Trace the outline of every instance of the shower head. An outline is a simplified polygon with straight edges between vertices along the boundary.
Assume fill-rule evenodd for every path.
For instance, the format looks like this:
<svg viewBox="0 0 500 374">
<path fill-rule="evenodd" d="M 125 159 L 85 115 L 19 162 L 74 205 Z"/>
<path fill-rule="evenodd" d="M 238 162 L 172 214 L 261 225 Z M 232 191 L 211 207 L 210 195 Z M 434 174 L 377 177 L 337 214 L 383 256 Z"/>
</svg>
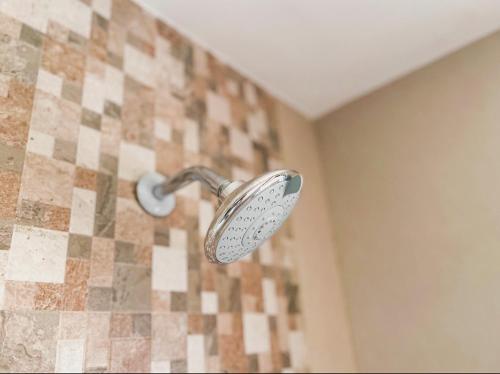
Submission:
<svg viewBox="0 0 500 374">
<path fill-rule="evenodd" d="M 166 216 L 174 209 L 175 203 L 174 191 L 194 181 L 200 181 L 219 197 L 220 204 L 210 225 L 206 236 L 204 248 L 207 258 L 214 263 L 226 264 L 236 261 L 255 250 L 281 227 L 291 212 L 299 197 L 302 185 L 302 176 L 293 170 L 280 170 L 269 172 L 245 183 L 237 181 L 232 182 L 218 175 L 211 170 L 203 167 L 194 167 L 186 169 L 168 180 L 159 174 L 151 173 L 142 177 L 137 186 L 137 192 L 138 200 L 146 211 L 156 216 Z"/>
</svg>

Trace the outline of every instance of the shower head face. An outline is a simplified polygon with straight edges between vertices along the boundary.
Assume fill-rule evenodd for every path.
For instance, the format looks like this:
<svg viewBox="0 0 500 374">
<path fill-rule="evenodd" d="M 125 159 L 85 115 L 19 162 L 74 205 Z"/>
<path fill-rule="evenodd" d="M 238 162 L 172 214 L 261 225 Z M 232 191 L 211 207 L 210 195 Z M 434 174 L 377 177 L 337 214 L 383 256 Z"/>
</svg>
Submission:
<svg viewBox="0 0 500 374">
<path fill-rule="evenodd" d="M 255 250 L 266 240 L 272 236 L 283 224 L 293 209 L 299 197 L 302 186 L 302 177 L 294 171 L 288 170 L 278 170 L 260 176 L 240 186 L 225 199 L 217 211 L 208 231 L 205 242 L 205 252 L 211 262 L 226 264 L 239 260 Z"/>
</svg>

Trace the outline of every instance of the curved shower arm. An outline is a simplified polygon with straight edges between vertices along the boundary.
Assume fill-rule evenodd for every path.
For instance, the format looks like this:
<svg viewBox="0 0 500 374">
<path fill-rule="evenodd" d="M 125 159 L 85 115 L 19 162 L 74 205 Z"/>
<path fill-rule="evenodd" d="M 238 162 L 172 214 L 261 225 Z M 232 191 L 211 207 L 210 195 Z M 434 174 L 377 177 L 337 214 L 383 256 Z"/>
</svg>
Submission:
<svg viewBox="0 0 500 374">
<path fill-rule="evenodd" d="M 193 166 L 183 170 L 169 178 L 165 182 L 154 187 L 153 194 L 160 199 L 186 186 L 191 183 L 196 181 L 200 182 L 205 186 L 213 193 L 220 198 L 225 187 L 229 185 L 232 182 L 208 168 L 203 166 Z"/>
</svg>

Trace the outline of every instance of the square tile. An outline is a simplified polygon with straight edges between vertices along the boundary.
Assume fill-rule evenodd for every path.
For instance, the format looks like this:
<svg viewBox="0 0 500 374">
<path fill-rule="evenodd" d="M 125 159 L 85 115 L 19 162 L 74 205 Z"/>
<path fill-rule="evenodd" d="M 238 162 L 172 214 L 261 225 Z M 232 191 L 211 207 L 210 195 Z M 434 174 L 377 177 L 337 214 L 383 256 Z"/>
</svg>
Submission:
<svg viewBox="0 0 500 374">
<path fill-rule="evenodd" d="M 292 368 L 298 370 L 305 370 L 305 346 L 303 333 L 300 331 L 291 331 L 289 334 L 289 343 L 291 364 Z"/>
<path fill-rule="evenodd" d="M 45 134 L 41 132 L 31 129 L 29 133 L 27 148 L 29 152 L 44 156 L 50 158 L 53 156 L 55 145 L 55 139 L 53 136 Z"/>
<path fill-rule="evenodd" d="M 107 64 L 105 74 L 105 98 L 121 106 L 123 102 L 124 84 L 124 74 L 119 70 Z"/>
<path fill-rule="evenodd" d="M 150 372 L 150 365 L 151 349 L 149 340 L 138 338 L 137 339 L 119 340 L 111 340 L 111 365 L 110 370 L 114 373 Z"/>
<path fill-rule="evenodd" d="M 151 362 L 151 373 L 171 373 L 170 362 L 166 360 L 162 361 L 155 361 Z"/>
<path fill-rule="evenodd" d="M 264 353 L 270 351 L 270 338 L 268 318 L 265 314 L 253 313 L 245 313 L 243 316 L 244 340 L 245 350 L 246 354 L 251 354 Z"/>
<path fill-rule="evenodd" d="M 79 135 L 77 148 L 76 163 L 77 165 L 93 170 L 98 170 L 99 166 L 100 142 L 100 132 L 87 126 L 80 126 L 80 130 Z"/>
<path fill-rule="evenodd" d="M 267 315 L 277 315 L 278 311 L 278 300 L 277 295 L 276 284 L 274 280 L 266 278 L 262 278 L 262 286 L 264 301 L 264 309 Z"/>
<path fill-rule="evenodd" d="M 95 12 L 99 14 L 103 17 L 107 19 L 110 19 L 111 15 L 111 0 L 93 0 L 92 3 L 92 7 Z"/>
<path fill-rule="evenodd" d="M 155 137 L 164 141 L 171 142 L 172 140 L 172 129 L 170 125 L 166 122 L 160 119 L 155 119 L 154 125 L 154 129 Z"/>
<path fill-rule="evenodd" d="M 188 373 L 201 373 L 206 372 L 205 363 L 204 335 L 188 335 L 187 342 L 187 363 Z"/>
<path fill-rule="evenodd" d="M 70 224 L 70 233 L 92 236 L 94 231 L 94 221 L 96 202 L 96 192 L 90 190 L 78 188 L 73 188 L 73 197 Z"/>
<path fill-rule="evenodd" d="M 253 139 L 257 140 L 268 136 L 268 129 L 269 127 L 267 123 L 267 118 L 265 113 L 261 108 L 255 112 L 249 114 L 247 118 L 247 125 L 250 137 Z"/>
<path fill-rule="evenodd" d="M 204 200 L 200 200 L 199 205 L 199 234 L 205 236 L 213 219 L 214 215 L 214 208 L 211 202 Z"/>
<path fill-rule="evenodd" d="M 148 311 L 151 307 L 151 269 L 127 264 L 117 264 L 114 266 L 113 285 L 113 310 L 124 311 Z"/>
<path fill-rule="evenodd" d="M 169 361 L 181 359 L 186 359 L 187 355 L 187 315 L 184 313 L 156 313 L 152 315 L 152 357 L 153 361 L 162 361 L 167 360 Z"/>
<path fill-rule="evenodd" d="M 89 285 L 97 287 L 111 287 L 112 283 L 114 258 L 114 248 L 115 250 L 114 240 L 110 239 L 93 237 L 92 242 L 92 248 L 90 262 L 90 270 Z"/>
<path fill-rule="evenodd" d="M 22 178 L 20 195 L 22 199 L 70 208 L 71 207 L 74 172 L 74 166 L 64 162 L 29 153 L 26 156 Z"/>
<path fill-rule="evenodd" d="M 153 290 L 183 292 L 187 292 L 187 254 L 186 250 L 159 246 L 153 246 L 153 267 L 152 271 L 153 273 L 152 286 Z"/>
<path fill-rule="evenodd" d="M 67 233 L 50 230 L 20 226 L 15 225 L 9 255 L 7 272 L 5 278 L 9 280 L 38 282 L 64 283 L 68 237 Z"/>
<path fill-rule="evenodd" d="M 109 338 L 110 330 L 110 313 L 102 312 L 89 312 L 88 315 L 87 343 L 86 350 L 85 365 L 86 371 L 107 371 L 109 368 L 111 346 L 111 342 Z"/>
<path fill-rule="evenodd" d="M 124 71 L 136 80 L 148 86 L 152 87 L 155 85 L 154 64 L 154 60 L 149 56 L 135 48 L 126 44 L 124 52 Z"/>
<path fill-rule="evenodd" d="M 55 372 L 60 373 L 82 373 L 84 368 L 84 355 L 85 339 L 73 339 L 69 340 L 65 339 L 66 340 L 58 340 L 57 344 L 56 359 Z"/>
<path fill-rule="evenodd" d="M 205 314 L 217 314 L 218 312 L 218 296 L 216 292 L 207 292 L 203 291 L 201 294 L 202 304 L 202 313 Z"/>
<path fill-rule="evenodd" d="M 49 13 L 50 19 L 56 19 L 62 25 L 86 38 L 90 38 L 91 18 L 91 9 L 83 2 L 71 0 L 73 1 L 50 1 Z"/>
<path fill-rule="evenodd" d="M 206 100 L 207 110 L 207 114 L 208 118 L 216 122 L 227 126 L 231 125 L 231 117 L 229 101 L 223 96 L 219 95 L 212 91 L 207 91 Z"/>
<path fill-rule="evenodd" d="M 252 143 L 249 137 L 239 129 L 233 127 L 230 130 L 230 147 L 232 154 L 240 158 L 245 161 L 249 162 L 253 162 L 254 156 Z"/>
<path fill-rule="evenodd" d="M 91 110 L 102 115 L 104 107 L 105 86 L 103 81 L 98 77 L 92 74 L 86 73 L 85 76 L 83 88 L 82 102 L 82 106 Z"/>
<path fill-rule="evenodd" d="M 184 125 L 184 149 L 191 152 L 195 153 L 199 153 L 199 125 L 194 121 L 186 118 Z"/>
<path fill-rule="evenodd" d="M 170 228 L 169 233 L 169 245 L 171 248 L 187 250 L 188 236 L 186 230 L 179 229 L 175 228 Z"/>
<path fill-rule="evenodd" d="M 118 198 L 116 206 L 116 215 L 115 238 L 122 241 L 139 244 L 145 246 L 153 244 L 154 238 L 154 225 L 153 218 L 149 215 L 140 207 L 136 201 L 130 199 Z"/>
<path fill-rule="evenodd" d="M 60 97 L 62 92 L 63 79 L 62 78 L 47 71 L 43 69 L 39 69 L 37 79 L 36 87 L 38 89 L 51 94 L 57 97 Z"/>
<path fill-rule="evenodd" d="M 118 174 L 120 178 L 130 181 L 136 181 L 144 174 L 155 170 L 156 157 L 153 151 L 144 147 L 132 143 L 122 142 L 120 145 L 120 153 Z"/>
<path fill-rule="evenodd" d="M 249 106 L 254 107 L 258 104 L 257 94 L 256 89 L 254 85 L 247 81 L 244 85 L 244 96 L 245 100 Z"/>
</svg>

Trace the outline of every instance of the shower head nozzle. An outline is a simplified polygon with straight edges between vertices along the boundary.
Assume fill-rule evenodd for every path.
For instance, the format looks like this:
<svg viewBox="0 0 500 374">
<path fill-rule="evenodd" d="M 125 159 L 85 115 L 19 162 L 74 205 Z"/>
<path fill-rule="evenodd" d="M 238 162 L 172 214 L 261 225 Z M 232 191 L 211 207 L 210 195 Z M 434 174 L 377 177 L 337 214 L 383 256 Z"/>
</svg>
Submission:
<svg viewBox="0 0 500 374">
<path fill-rule="evenodd" d="M 176 204 L 172 192 L 195 180 L 201 181 L 211 189 L 219 198 L 221 203 L 215 214 L 205 239 L 205 253 L 208 259 L 214 263 L 225 264 L 233 262 L 244 257 L 255 250 L 281 227 L 293 209 L 299 197 L 303 181 L 301 175 L 291 170 L 280 170 L 269 172 L 245 183 L 236 181 L 231 182 L 204 167 L 194 167 L 185 170 L 162 184 L 162 177 L 157 174 L 148 174 L 139 181 L 137 188 L 137 196 L 144 209 L 154 215 L 168 215 Z"/>
</svg>

